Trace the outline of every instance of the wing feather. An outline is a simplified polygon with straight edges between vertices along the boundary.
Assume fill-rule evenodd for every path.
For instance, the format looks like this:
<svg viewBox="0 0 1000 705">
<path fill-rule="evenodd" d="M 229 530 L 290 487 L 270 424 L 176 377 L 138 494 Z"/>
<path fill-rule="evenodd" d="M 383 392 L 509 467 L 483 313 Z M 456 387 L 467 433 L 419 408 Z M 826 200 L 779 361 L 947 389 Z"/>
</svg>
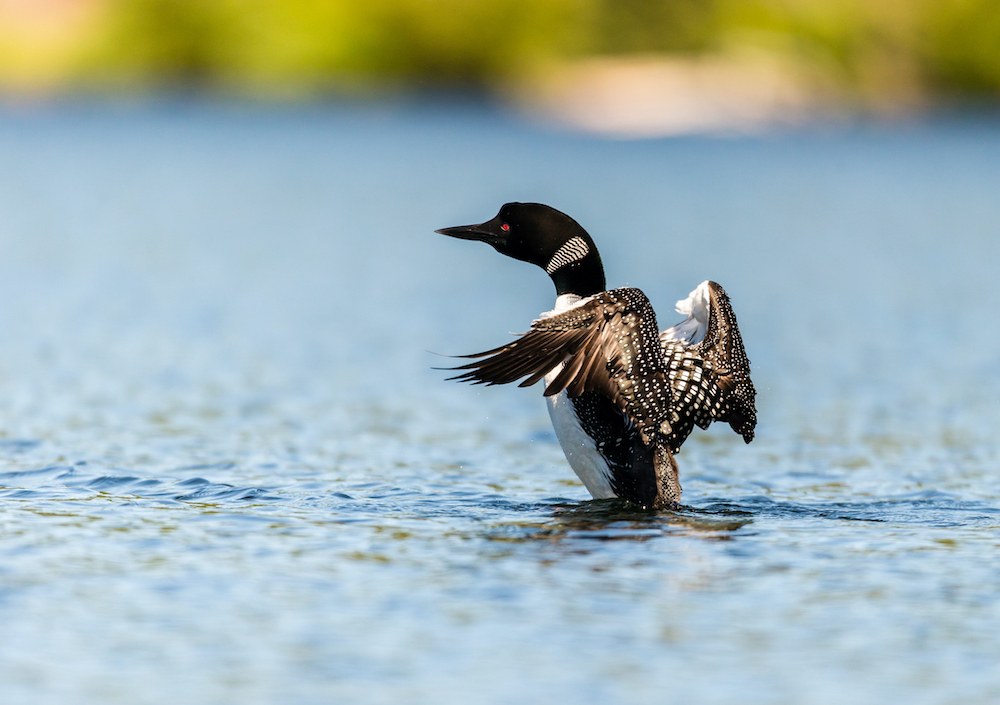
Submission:
<svg viewBox="0 0 1000 705">
<path fill-rule="evenodd" d="M 455 369 L 464 372 L 453 379 L 489 384 L 505 384 L 527 376 L 520 386 L 535 384 L 563 363 L 563 367 L 548 384 L 544 395 L 552 396 L 565 390 L 573 398 L 588 392 L 597 393 L 612 402 L 639 430 L 644 443 L 650 443 L 654 436 L 664 434 L 672 419 L 671 396 L 658 340 L 654 313 L 644 294 L 636 289 L 624 288 L 600 293 L 563 312 L 534 321 L 530 330 L 515 341 L 487 353 L 466 356 L 475 360 Z"/>
<path fill-rule="evenodd" d="M 573 399 L 591 391 L 611 401 L 640 431 L 643 443 L 649 443 L 655 435 L 663 437 L 671 452 L 677 452 L 695 425 L 705 429 L 714 421 L 726 422 L 749 443 L 756 427 L 755 390 L 750 377 L 750 367 L 729 297 L 719 284 L 706 280 L 677 309 L 689 315 L 684 322 L 657 334 L 654 313 L 642 291 L 625 288 L 600 293 L 565 311 L 534 321 L 529 331 L 507 345 L 465 357 L 474 360 L 454 369 L 463 373 L 451 378 L 481 384 L 505 384 L 523 379 L 519 386 L 530 386 L 545 378 L 562 363 L 563 367 L 549 382 L 545 391 L 547 397 L 566 391 Z"/>
<path fill-rule="evenodd" d="M 578 397 L 588 391 L 587 384 L 588 379 L 596 379 L 595 366 L 608 363 L 599 347 L 599 337 L 592 335 L 583 354 L 584 362 L 576 376 L 567 388 L 567 392 L 570 397 Z"/>
<path fill-rule="evenodd" d="M 726 422 L 749 443 L 753 438 L 756 424 L 755 391 L 750 375 L 750 366 L 729 297 L 720 285 L 706 280 L 684 300 L 678 303 L 678 312 L 689 314 L 685 320 L 660 334 L 664 354 L 668 362 L 670 383 L 673 389 L 675 406 L 680 420 L 670 438 L 671 448 L 675 453 L 687 437 L 695 424 L 705 429 L 713 420 Z"/>
<path fill-rule="evenodd" d="M 544 394 L 549 397 L 557 394 L 573 382 L 577 382 L 577 376 L 584 365 L 588 360 L 585 353 L 590 349 L 589 344 L 582 354 L 571 355 L 557 376 L 548 384 Z M 582 376 L 577 384 L 583 382 Z"/>
</svg>

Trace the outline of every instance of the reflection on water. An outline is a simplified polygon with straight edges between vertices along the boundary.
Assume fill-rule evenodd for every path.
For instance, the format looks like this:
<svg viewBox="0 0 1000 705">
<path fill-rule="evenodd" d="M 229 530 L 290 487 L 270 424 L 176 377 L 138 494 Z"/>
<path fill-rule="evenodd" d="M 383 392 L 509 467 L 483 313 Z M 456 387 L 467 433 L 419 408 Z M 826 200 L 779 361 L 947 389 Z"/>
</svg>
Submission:
<svg viewBox="0 0 1000 705">
<path fill-rule="evenodd" d="M 997 480 L 1000 329 L 990 323 L 1000 304 L 992 279 L 1000 248 L 1000 131 L 972 123 L 749 139 L 612 142 L 548 133 L 475 106 L 396 105 L 259 110 L 177 105 L 157 108 L 53 108 L 0 115 L 0 639 L 0 692 L 5 703 L 270 702 L 663 702 L 664 695 L 703 703 L 992 702 L 999 696 L 996 584 L 1000 576 L 1000 485 Z M 600 244 L 611 282 L 643 287 L 667 326 L 671 304 L 707 276 L 722 282 L 734 299 L 760 394 L 758 437 L 749 447 L 725 428 L 694 435 L 679 455 L 685 506 L 676 512 L 639 511 L 618 501 L 587 501 L 555 441 L 538 389 L 472 388 L 443 381 L 433 354 L 495 347 L 551 305 L 551 285 L 538 270 L 434 235 L 437 227 L 477 219 L 513 199 L 547 201 L 580 219 Z"/>
<path fill-rule="evenodd" d="M 747 518 L 726 520 L 705 515 L 716 511 L 678 510 L 674 511 L 640 510 L 616 499 L 554 505 L 551 518 L 544 522 L 514 522 L 493 527 L 484 534 L 489 540 L 518 542 L 540 540 L 562 541 L 567 539 L 620 540 L 644 541 L 669 535 L 694 536 L 709 540 L 727 540 L 738 530 L 753 522 L 750 513 L 734 509 L 723 512 L 732 516 L 742 515 Z"/>
</svg>

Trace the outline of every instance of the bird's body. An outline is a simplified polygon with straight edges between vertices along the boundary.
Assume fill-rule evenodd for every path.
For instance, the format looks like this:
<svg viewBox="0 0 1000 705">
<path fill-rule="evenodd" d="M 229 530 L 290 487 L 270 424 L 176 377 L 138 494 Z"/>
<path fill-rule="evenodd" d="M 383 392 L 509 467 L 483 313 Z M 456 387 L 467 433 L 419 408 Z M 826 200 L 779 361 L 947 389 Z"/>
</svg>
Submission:
<svg viewBox="0 0 1000 705">
<path fill-rule="evenodd" d="M 620 497 L 645 507 L 666 507 L 678 504 L 681 491 L 674 455 L 695 425 L 705 428 L 714 420 L 726 421 L 749 442 L 755 425 L 754 390 L 749 374 L 749 365 L 726 293 L 714 282 L 703 282 L 677 309 L 688 316 L 685 321 L 660 333 L 652 307 L 643 292 L 634 288 L 605 290 L 603 267 L 591 237 L 570 217 L 541 204 L 506 204 L 496 218 L 484 224 L 438 231 L 456 237 L 486 241 L 501 253 L 540 265 L 552 277 L 557 289 L 556 307 L 535 320 L 527 333 L 508 345 L 468 357 L 476 360 L 460 367 L 459 379 L 488 384 L 504 384 L 524 378 L 520 386 L 529 386 L 543 379 L 552 425 L 571 466 L 594 498 Z"/>
<path fill-rule="evenodd" d="M 564 389 L 558 394 L 545 397 L 550 417 L 558 440 L 570 465 L 592 496 L 597 499 L 617 497 L 612 485 L 612 464 L 628 463 L 629 447 L 634 430 L 627 427 L 626 417 L 600 397 L 591 393 L 571 399 Z M 542 314 L 543 319 L 566 311 L 580 302 L 580 297 L 573 295 L 558 296 L 553 311 Z M 546 389 L 564 369 L 565 363 L 560 363 L 544 377 Z"/>
</svg>

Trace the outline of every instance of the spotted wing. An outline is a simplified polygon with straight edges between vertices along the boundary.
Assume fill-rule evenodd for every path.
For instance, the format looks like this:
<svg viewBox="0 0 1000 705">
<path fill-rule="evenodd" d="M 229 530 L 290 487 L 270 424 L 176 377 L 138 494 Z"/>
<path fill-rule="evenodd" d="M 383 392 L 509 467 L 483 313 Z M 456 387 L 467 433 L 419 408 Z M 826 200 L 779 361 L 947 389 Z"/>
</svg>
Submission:
<svg viewBox="0 0 1000 705">
<path fill-rule="evenodd" d="M 715 282 L 705 281 L 677 306 L 678 313 L 688 314 L 684 321 L 662 332 L 660 336 L 678 417 L 669 440 L 671 450 L 676 453 L 695 425 L 705 429 L 714 421 L 726 422 L 749 443 L 753 439 L 756 422 L 754 387 L 750 377 L 750 366 L 729 298 L 723 288 Z"/>
<path fill-rule="evenodd" d="M 638 431 L 643 443 L 649 445 L 655 436 L 664 437 L 671 433 L 676 416 L 673 412 L 671 387 L 660 344 L 654 312 L 645 295 L 637 289 L 623 288 L 600 293 L 561 313 L 532 322 L 531 330 L 512 343 L 486 352 L 466 356 L 478 360 L 453 369 L 465 371 L 453 379 L 485 384 L 505 384 L 524 378 L 520 386 L 535 384 L 560 365 L 564 366 L 547 385 L 544 395 L 552 396 L 565 390 L 572 399 L 591 391 L 606 398 L 625 414 Z"/>
</svg>

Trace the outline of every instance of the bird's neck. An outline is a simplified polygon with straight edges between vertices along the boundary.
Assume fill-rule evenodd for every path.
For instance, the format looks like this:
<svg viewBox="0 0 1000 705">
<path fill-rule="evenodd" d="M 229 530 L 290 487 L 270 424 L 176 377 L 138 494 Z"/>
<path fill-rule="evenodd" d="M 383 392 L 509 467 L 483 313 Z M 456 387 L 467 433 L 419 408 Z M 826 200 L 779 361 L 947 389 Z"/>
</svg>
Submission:
<svg viewBox="0 0 1000 705">
<path fill-rule="evenodd" d="M 570 295 L 576 295 L 582 298 L 602 292 L 607 287 L 602 263 L 599 255 L 595 249 L 582 259 L 559 269 L 553 272 L 550 276 L 556 288 L 557 296 Z"/>
</svg>

